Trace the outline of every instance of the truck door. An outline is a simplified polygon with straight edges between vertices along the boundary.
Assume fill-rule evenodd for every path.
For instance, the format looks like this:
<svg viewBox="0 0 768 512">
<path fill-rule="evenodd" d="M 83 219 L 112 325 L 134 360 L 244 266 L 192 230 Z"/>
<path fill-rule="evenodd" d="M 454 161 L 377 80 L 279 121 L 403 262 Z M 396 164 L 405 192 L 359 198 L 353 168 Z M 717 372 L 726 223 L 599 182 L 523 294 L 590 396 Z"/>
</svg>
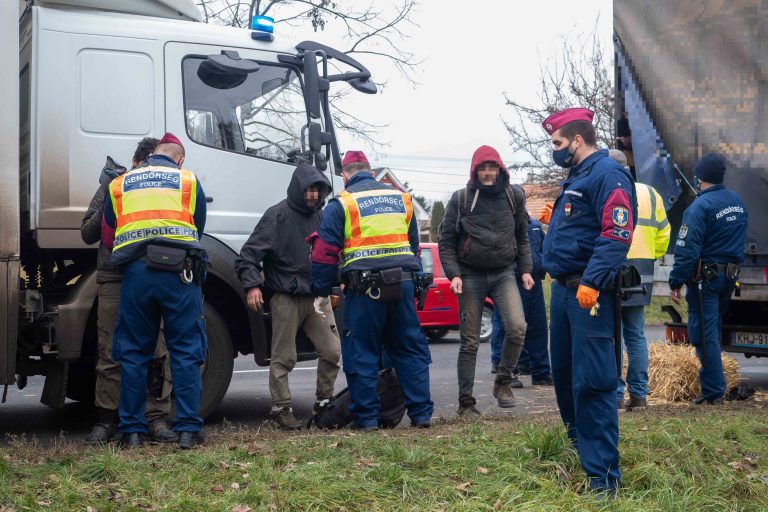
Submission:
<svg viewBox="0 0 768 512">
<path fill-rule="evenodd" d="M 302 130 L 308 121 L 298 69 L 278 62 L 276 53 L 250 49 L 236 49 L 241 58 L 257 61 L 260 69 L 252 73 L 224 73 L 206 60 L 208 55 L 220 55 L 224 47 L 187 43 L 168 43 L 165 48 L 166 88 L 166 129 L 179 137 L 186 149 L 185 167 L 197 174 L 208 198 L 206 233 L 221 240 L 238 252 L 265 210 L 285 197 L 295 163 L 289 162 L 289 152 L 301 148 Z"/>
</svg>

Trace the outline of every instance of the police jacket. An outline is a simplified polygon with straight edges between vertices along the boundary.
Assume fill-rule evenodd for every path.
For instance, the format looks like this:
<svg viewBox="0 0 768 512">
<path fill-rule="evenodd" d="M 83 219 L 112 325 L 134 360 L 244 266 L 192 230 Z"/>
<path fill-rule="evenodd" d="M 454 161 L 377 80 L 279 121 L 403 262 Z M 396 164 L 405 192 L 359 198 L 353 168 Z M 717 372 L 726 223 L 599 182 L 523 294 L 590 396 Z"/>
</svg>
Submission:
<svg viewBox="0 0 768 512">
<path fill-rule="evenodd" d="M 636 209 L 632 179 L 628 172 L 619 164 L 610 158 L 607 150 L 598 150 L 571 169 L 566 180 L 561 183 L 562 191 L 554 204 L 548 232 L 543 245 L 543 267 L 553 278 L 565 278 L 581 276 L 581 283 L 594 289 L 610 289 L 618 270 L 626 261 L 626 256 L 631 243 Z"/>
<path fill-rule="evenodd" d="M 313 243 L 312 262 L 312 293 L 318 296 L 327 296 L 338 281 L 338 270 L 341 252 L 345 242 L 345 211 L 338 198 L 332 198 L 325 208 L 321 224 Z M 408 238 L 412 254 L 391 255 L 385 258 L 367 258 L 354 261 L 343 267 L 342 272 L 354 270 L 381 270 L 398 267 L 407 270 L 421 271 L 418 222 L 413 215 L 408 228 Z M 391 190 L 390 186 L 377 182 L 372 175 L 366 172 L 361 172 L 351 177 L 344 189 L 352 193 L 373 190 Z"/>
<path fill-rule="evenodd" d="M 144 256 L 146 252 L 146 246 L 152 239 L 150 238 L 127 246 L 119 250 L 112 253 L 112 263 L 119 266 Z M 202 237 L 206 220 L 206 198 L 199 180 L 196 180 L 196 198 L 193 219 L 198 238 Z M 151 166 L 167 167 L 178 169 L 176 163 L 171 159 L 163 155 L 152 154 L 143 164 L 136 169 Z M 117 221 L 111 197 L 108 193 L 105 199 L 104 218 L 106 225 L 114 230 L 117 226 Z M 183 247 L 198 246 L 187 242 L 166 239 L 165 245 L 171 244 Z"/>
<path fill-rule="evenodd" d="M 287 198 L 266 210 L 248 240 L 243 246 L 235 263 L 235 269 L 245 290 L 264 285 L 272 291 L 296 295 L 311 295 L 310 269 L 310 249 L 304 240 L 312 233 L 318 229 L 322 215 L 322 208 L 331 190 L 330 183 L 320 171 L 308 164 L 300 164 L 295 170 L 287 190 Z M 314 209 L 307 206 L 304 196 L 306 190 L 312 186 L 318 186 L 320 193 L 320 200 Z"/>
<path fill-rule="evenodd" d="M 446 208 L 445 216 L 441 224 L 438 245 L 441 263 L 447 279 L 461 276 L 463 267 L 483 271 L 497 271 L 509 268 L 516 262 L 520 273 L 529 273 L 533 270 L 528 233 L 528 216 L 522 191 L 515 187 L 508 189 L 508 176 L 503 163 L 494 149 L 481 150 L 475 154 L 471 169 L 471 178 L 468 184 L 465 204 L 460 204 L 461 191 L 454 192 Z M 501 169 L 495 185 L 488 187 L 480 184 L 476 175 L 476 169 L 479 164 L 488 161 L 495 161 Z"/>
<path fill-rule="evenodd" d="M 701 259 L 705 263 L 715 263 L 719 264 L 734 263 L 738 264 L 743 261 L 748 215 L 745 204 L 735 192 L 726 189 L 721 185 L 715 185 L 699 193 L 697 198 L 685 211 L 674 250 L 675 262 L 669 278 L 670 289 L 678 289 L 692 277 L 696 269 L 697 260 Z"/>
<path fill-rule="evenodd" d="M 107 157 L 107 161 L 100 176 L 100 185 L 92 199 L 81 224 L 81 236 L 84 242 L 89 245 L 99 242 L 97 257 L 97 283 L 119 282 L 123 279 L 120 271 L 111 264 L 111 249 L 107 247 L 101 242 L 103 214 L 105 199 L 109 194 L 107 188 L 112 179 L 124 173 L 126 169 L 115 162 L 111 157 Z"/>
</svg>

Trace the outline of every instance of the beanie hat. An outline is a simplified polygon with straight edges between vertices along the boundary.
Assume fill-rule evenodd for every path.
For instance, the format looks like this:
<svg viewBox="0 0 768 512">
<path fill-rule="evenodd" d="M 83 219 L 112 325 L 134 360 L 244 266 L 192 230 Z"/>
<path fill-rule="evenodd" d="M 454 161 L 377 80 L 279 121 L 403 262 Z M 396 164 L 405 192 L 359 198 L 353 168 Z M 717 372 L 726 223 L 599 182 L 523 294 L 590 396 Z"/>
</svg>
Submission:
<svg viewBox="0 0 768 512">
<path fill-rule="evenodd" d="M 723 182 L 726 169 L 726 159 L 720 154 L 711 153 L 702 157 L 696 164 L 694 168 L 694 175 L 702 181 L 705 182 L 715 184 L 720 184 Z"/>
<path fill-rule="evenodd" d="M 370 164 L 363 151 L 345 151 L 342 163 L 342 167 L 355 163 Z"/>
<path fill-rule="evenodd" d="M 163 135 L 163 137 L 159 140 L 158 145 L 163 144 L 173 144 L 181 146 L 183 148 L 181 141 L 173 134 L 168 132 Z"/>
</svg>

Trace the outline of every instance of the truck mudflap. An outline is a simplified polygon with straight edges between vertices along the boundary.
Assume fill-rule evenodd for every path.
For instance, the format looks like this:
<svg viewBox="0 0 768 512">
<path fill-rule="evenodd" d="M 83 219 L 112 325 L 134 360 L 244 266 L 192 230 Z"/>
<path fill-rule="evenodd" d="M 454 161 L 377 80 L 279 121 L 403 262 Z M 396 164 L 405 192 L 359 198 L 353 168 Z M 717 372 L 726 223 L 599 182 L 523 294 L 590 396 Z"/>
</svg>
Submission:
<svg viewBox="0 0 768 512">
<path fill-rule="evenodd" d="M 96 280 L 96 271 L 92 270 L 87 273 L 83 274 L 63 302 L 58 305 L 55 329 L 59 360 L 73 361 L 81 357 L 82 345 L 88 320 L 97 298 L 99 286 Z"/>
</svg>

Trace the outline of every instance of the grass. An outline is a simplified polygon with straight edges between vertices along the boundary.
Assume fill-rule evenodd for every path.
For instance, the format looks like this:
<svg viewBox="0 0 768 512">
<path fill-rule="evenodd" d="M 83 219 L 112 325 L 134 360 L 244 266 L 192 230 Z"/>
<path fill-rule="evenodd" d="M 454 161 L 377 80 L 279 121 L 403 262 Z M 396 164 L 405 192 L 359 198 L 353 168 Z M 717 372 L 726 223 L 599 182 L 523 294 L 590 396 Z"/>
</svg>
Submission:
<svg viewBox="0 0 768 512">
<path fill-rule="evenodd" d="M 673 305 L 682 316 L 684 321 L 687 321 L 687 309 L 684 303 L 680 306 L 674 304 L 670 298 L 665 296 L 652 296 L 650 305 L 645 308 L 645 323 L 648 325 L 663 325 L 663 322 L 670 321 L 670 317 L 661 310 L 662 306 L 669 305 Z M 549 317 L 549 308 L 551 292 L 551 279 L 548 275 L 544 281 L 543 286 L 548 319 Z"/>
<path fill-rule="evenodd" d="M 588 491 L 581 469 L 557 418 L 499 419 L 470 424 L 442 424 L 428 431 L 408 429 L 367 434 L 349 432 L 284 434 L 272 431 L 232 430 L 212 435 L 206 447 L 183 453 L 167 446 L 153 446 L 126 452 L 111 447 L 88 449 L 61 441 L 51 448 L 17 438 L 0 451 L 0 510 L 96 510 L 100 512 L 122 510 L 224 511 L 241 510 L 317 511 L 506 510 L 525 511 L 572 510 L 755 511 L 768 509 L 768 431 L 761 402 L 750 402 L 716 409 L 660 406 L 642 414 L 621 415 L 621 440 L 623 487 L 617 500 L 609 503 L 596 501 Z"/>
</svg>

